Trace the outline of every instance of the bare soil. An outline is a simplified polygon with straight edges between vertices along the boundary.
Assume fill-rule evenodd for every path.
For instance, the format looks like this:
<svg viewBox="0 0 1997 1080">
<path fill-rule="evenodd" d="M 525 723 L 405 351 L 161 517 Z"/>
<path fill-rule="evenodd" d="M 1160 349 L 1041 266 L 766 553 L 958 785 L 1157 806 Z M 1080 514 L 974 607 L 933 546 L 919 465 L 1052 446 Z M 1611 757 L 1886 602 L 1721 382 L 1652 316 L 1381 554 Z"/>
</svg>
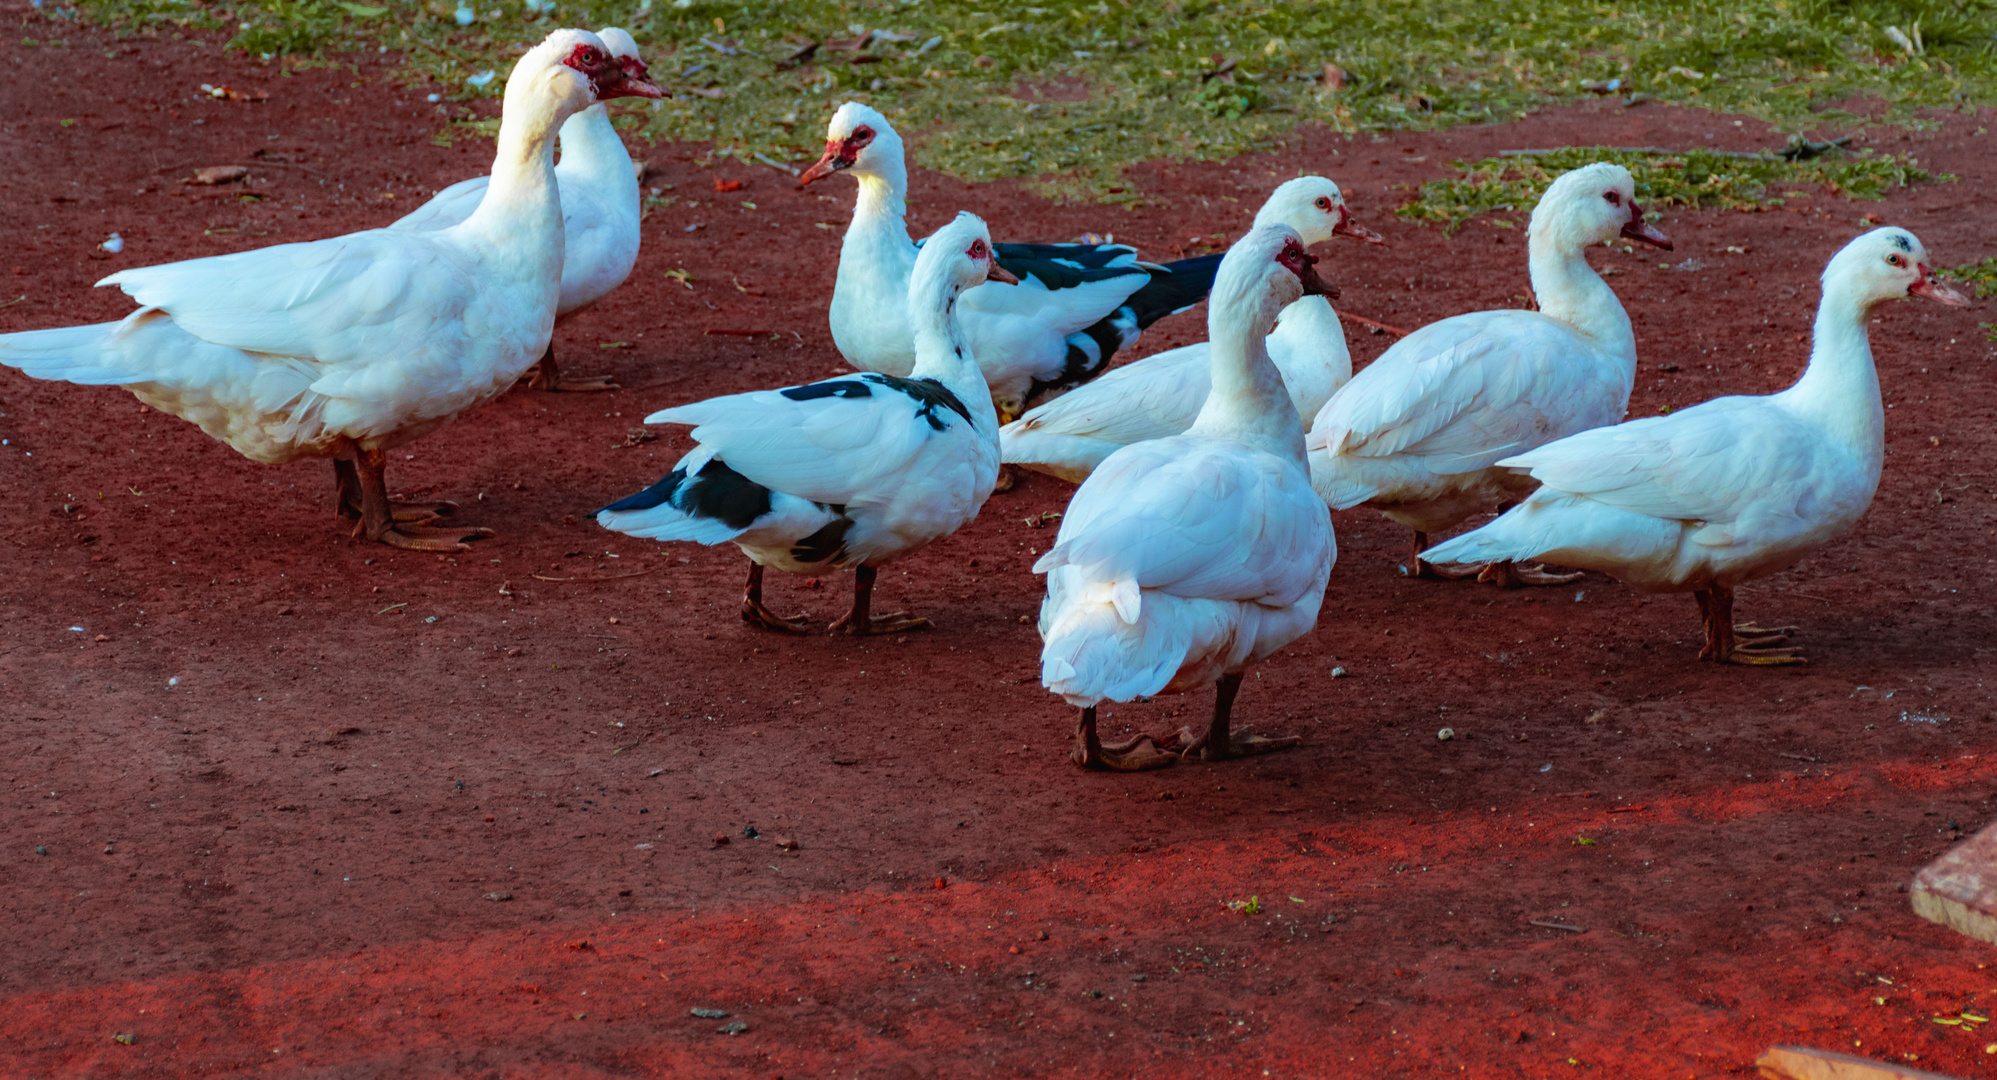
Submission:
<svg viewBox="0 0 1997 1080">
<path fill-rule="evenodd" d="M 1899 890 L 1915 869 L 1992 816 L 1997 400 L 1980 311 L 1889 304 L 1872 327 L 1890 418 L 1880 497 L 1855 536 L 1740 596 L 1744 618 L 1804 626 L 1810 667 L 1753 671 L 1700 665 L 1691 600 L 1639 597 L 1606 579 L 1521 593 L 1400 578 L 1407 535 L 1370 512 L 1338 515 L 1341 556 L 1320 627 L 1249 679 L 1236 722 L 1307 741 L 1284 755 L 1135 776 L 1085 775 L 1064 760 L 1071 713 L 1037 685 L 1033 560 L 1071 488 L 1032 476 L 964 531 L 882 574 L 880 606 L 929 613 L 934 631 L 875 641 L 759 634 L 735 617 L 744 561 L 735 551 L 649 544 L 599 530 L 588 512 L 655 479 L 686 445 L 683 431 L 627 447 L 627 431 L 663 404 L 839 372 L 823 317 L 851 195 L 838 181 L 805 191 L 764 165 L 702 167 L 700 146 L 643 149 L 676 205 L 653 212 L 631 282 L 557 334 L 567 371 L 613 373 L 627 389 L 602 396 L 516 392 L 411 447 L 389 476 L 405 494 L 453 498 L 500 535 L 456 559 L 355 544 L 335 525 L 326 466 L 260 467 L 124 394 L 0 375 L 0 909 L 0 1072 L 16 1077 L 1239 1076 L 1738 1077 L 1770 1043 L 1803 1043 L 1987 1077 L 1997 1031 L 1931 1021 L 1994 1004 L 1993 951 L 1912 917 Z M 379 55 L 291 75 L 202 41 L 77 30 L 60 46 L 6 47 L 1 180 L 0 332 L 122 317 L 129 301 L 90 284 L 115 269 L 377 226 L 487 163 L 489 142 L 431 143 L 444 118 Z M 1523 231 L 1475 221 L 1452 239 L 1392 218 L 1390 208 L 1452 159 L 1562 143 L 1757 148 L 1777 141 L 1757 124 L 1692 110 L 1606 105 L 1558 109 L 1515 124 L 1377 139 L 1307 131 L 1277 154 L 1132 171 L 1141 207 L 1069 206 L 917 172 L 912 223 L 923 232 L 970 207 L 1016 240 L 1111 232 L 1161 257 L 1238 236 L 1272 184 L 1306 169 L 1336 178 L 1388 248 L 1326 247 L 1345 310 L 1401 326 L 1525 299 Z M 1786 385 L 1802 368 L 1821 264 L 1871 216 L 1913 228 L 1945 264 L 1990 255 L 1996 170 L 1977 116 L 1949 116 L 1931 133 L 1859 132 L 1963 178 L 1861 204 L 1825 193 L 1769 213 L 1663 213 L 1676 252 L 1599 253 L 1636 321 L 1644 363 L 1631 414 Z M 829 621 L 847 602 L 848 578 L 771 580 L 772 605 Z M 1172 728 L 1209 708 L 1204 695 L 1113 708 L 1106 728 Z M 1199 339 L 1199 311 L 1160 324 L 1140 352 Z M 242 185 L 182 186 L 197 167 L 247 164 Z M 202 97 L 201 82 L 269 94 L 261 103 Z M 1351 327 L 1362 362 L 1390 340 Z"/>
</svg>

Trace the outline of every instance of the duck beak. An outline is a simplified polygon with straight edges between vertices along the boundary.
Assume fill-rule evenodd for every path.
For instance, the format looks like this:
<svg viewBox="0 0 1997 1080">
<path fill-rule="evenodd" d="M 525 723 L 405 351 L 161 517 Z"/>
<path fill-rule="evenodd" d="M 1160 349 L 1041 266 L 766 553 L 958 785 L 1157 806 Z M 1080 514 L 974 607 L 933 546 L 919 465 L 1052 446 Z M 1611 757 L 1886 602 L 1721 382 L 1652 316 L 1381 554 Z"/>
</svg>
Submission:
<svg viewBox="0 0 1997 1080">
<path fill-rule="evenodd" d="M 1298 276 L 1303 286 L 1304 295 L 1315 295 L 1337 300 L 1340 294 L 1336 286 L 1322 279 L 1315 270 L 1316 257 L 1308 257 Z"/>
<path fill-rule="evenodd" d="M 618 72 L 618 77 L 596 84 L 598 101 L 629 96 L 656 99 L 670 96 L 666 90 L 641 73 L 634 77 L 627 70 Z"/>
<path fill-rule="evenodd" d="M 1641 206 L 1633 201 L 1630 203 L 1631 219 L 1619 232 L 1623 237 L 1656 246 L 1666 250 L 1673 250 L 1673 244 L 1662 232 L 1644 222 Z"/>
<path fill-rule="evenodd" d="M 991 259 L 986 281 L 995 281 L 1018 286 L 1019 282 L 1017 276 L 1003 268 L 996 259 Z"/>
<path fill-rule="evenodd" d="M 1384 239 L 1377 233 L 1354 223 L 1348 210 L 1341 204 L 1339 222 L 1333 229 L 1333 235 L 1350 237 L 1371 244 L 1384 244 Z"/>
<path fill-rule="evenodd" d="M 820 159 L 799 176 L 799 187 L 803 188 L 816 181 L 848 168 L 855 164 L 856 154 L 848 154 L 846 145 L 842 141 L 828 140 L 823 154 Z"/>
<path fill-rule="evenodd" d="M 633 88 L 627 91 L 628 95 L 652 98 L 662 98 L 671 97 L 671 93 L 650 79 L 648 66 L 640 59 L 633 57 L 618 57 L 618 63 L 623 73 L 622 86 Z"/>
<path fill-rule="evenodd" d="M 1969 305 L 1969 299 L 1950 286 L 1931 276 L 1931 270 L 1926 264 L 1919 264 L 1920 279 L 1909 288 L 1908 295 L 1927 298 L 1952 307 L 1965 307 Z"/>
</svg>

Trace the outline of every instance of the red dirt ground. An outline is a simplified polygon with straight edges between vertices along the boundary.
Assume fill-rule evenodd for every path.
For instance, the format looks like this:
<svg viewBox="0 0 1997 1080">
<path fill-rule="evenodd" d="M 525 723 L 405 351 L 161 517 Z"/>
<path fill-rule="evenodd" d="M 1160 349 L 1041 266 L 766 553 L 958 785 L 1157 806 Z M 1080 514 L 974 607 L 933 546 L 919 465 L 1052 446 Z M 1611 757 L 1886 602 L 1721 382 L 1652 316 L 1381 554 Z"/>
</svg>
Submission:
<svg viewBox="0 0 1997 1080">
<path fill-rule="evenodd" d="M 1742 595 L 1743 617 L 1806 626 L 1810 668 L 1722 670 L 1698 663 L 1690 599 L 1641 599 L 1606 579 L 1519 594 L 1397 577 L 1406 535 L 1369 512 L 1338 515 L 1342 554 L 1320 628 L 1258 670 L 1240 701 L 1241 723 L 1308 736 L 1297 752 L 1137 776 L 1084 775 L 1064 760 L 1071 713 L 1037 686 L 1033 556 L 1053 535 L 1023 522 L 1062 506 L 1068 486 L 1033 477 L 968 528 L 883 575 L 883 601 L 934 615 L 935 631 L 878 641 L 767 636 L 737 621 L 738 553 L 640 542 L 597 529 L 586 512 L 657 477 L 685 436 L 622 449 L 627 429 L 660 405 L 839 371 L 824 322 L 838 245 L 851 194 L 839 181 L 801 193 L 770 168 L 698 164 L 698 147 L 646 152 L 681 203 L 653 214 L 632 282 L 558 334 L 572 371 L 611 371 L 630 389 L 599 396 L 515 393 L 412 447 L 391 484 L 460 501 L 501 535 L 454 559 L 352 544 L 334 525 L 325 466 L 260 467 L 121 393 L 0 376 L 0 662 L 6 811 L 0 825 L 0 1072 L 18 1077 L 1278 1076 L 1735 1076 L 1777 1041 L 1844 1049 L 1965 1076 L 1992 1075 L 1991 1030 L 1930 1019 L 1997 1004 L 1997 953 L 1912 917 L 1898 885 L 1993 809 L 1997 447 L 1983 313 L 1890 304 L 1874 326 L 1891 430 L 1883 490 L 1856 536 Z M 115 269 L 381 225 L 440 185 L 483 170 L 489 143 L 432 146 L 437 110 L 387 78 L 392 56 L 289 76 L 196 40 L 112 38 L 74 28 L 65 47 L 9 48 L 0 125 L 7 221 L 0 332 L 121 317 L 129 302 L 90 283 Z M 1267 188 L 1306 167 L 1337 178 L 1390 248 L 1327 247 L 1344 308 L 1405 327 L 1522 296 L 1523 234 L 1474 222 L 1452 240 L 1390 216 L 1406 184 L 1445 173 L 1448 158 L 1564 143 L 1768 146 L 1766 129 L 1693 110 L 1576 106 L 1508 125 L 1373 140 L 1308 132 L 1282 152 L 1230 163 L 1136 169 L 1142 209 L 1067 206 L 918 173 L 915 227 L 975 206 L 1004 238 L 1053 239 L 1108 229 L 1161 255 L 1195 235 L 1240 233 Z M 1945 264 L 1991 255 L 1988 135 L 1963 115 L 1926 134 L 1861 133 L 1963 177 L 1864 204 L 1821 195 L 1776 213 L 1664 213 L 1676 253 L 1598 254 L 1637 321 L 1644 361 L 1632 414 L 1786 384 L 1800 371 L 1820 266 L 1872 214 L 1913 227 Z M 846 600 L 847 579 L 774 582 L 774 604 L 830 619 Z M 1209 707 L 1204 696 L 1117 707 L 1107 725 L 1164 729 Z M 178 183 L 197 166 L 244 163 L 263 203 Z M 1146 337 L 1150 350 L 1198 338 L 1203 315 L 1189 312 Z M 200 82 L 269 91 L 263 104 L 200 98 Z M 1354 329 L 1362 361 L 1387 340 Z"/>
</svg>

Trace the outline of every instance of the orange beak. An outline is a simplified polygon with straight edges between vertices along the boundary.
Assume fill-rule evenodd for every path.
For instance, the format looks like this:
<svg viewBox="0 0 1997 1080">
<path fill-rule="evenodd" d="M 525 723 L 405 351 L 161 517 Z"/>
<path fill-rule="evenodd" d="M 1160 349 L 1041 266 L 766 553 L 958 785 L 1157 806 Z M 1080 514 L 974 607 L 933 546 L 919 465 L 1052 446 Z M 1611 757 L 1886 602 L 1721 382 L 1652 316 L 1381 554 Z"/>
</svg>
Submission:
<svg viewBox="0 0 1997 1080">
<path fill-rule="evenodd" d="M 1665 250 L 1673 250 L 1673 244 L 1662 232 L 1644 222 L 1642 209 L 1633 200 L 1630 204 L 1631 220 L 1620 230 L 1623 237 L 1659 247 Z"/>
<path fill-rule="evenodd" d="M 819 160 L 801 174 L 799 178 L 799 187 L 803 188 L 816 181 L 851 167 L 855 162 L 857 155 L 845 142 L 828 140 L 823 154 Z"/>
<path fill-rule="evenodd" d="M 1377 233 L 1354 223 L 1348 210 L 1341 204 L 1339 222 L 1333 229 L 1334 235 L 1351 237 L 1370 244 L 1384 244 L 1384 239 Z"/>
<path fill-rule="evenodd" d="M 1931 276 L 1931 270 L 1926 264 L 1920 264 L 1918 268 L 1920 272 L 1920 279 L 1908 289 L 1908 295 L 1927 298 L 1952 307 L 1967 307 L 1970 302 L 1968 298 L 1950 286 Z"/>
</svg>

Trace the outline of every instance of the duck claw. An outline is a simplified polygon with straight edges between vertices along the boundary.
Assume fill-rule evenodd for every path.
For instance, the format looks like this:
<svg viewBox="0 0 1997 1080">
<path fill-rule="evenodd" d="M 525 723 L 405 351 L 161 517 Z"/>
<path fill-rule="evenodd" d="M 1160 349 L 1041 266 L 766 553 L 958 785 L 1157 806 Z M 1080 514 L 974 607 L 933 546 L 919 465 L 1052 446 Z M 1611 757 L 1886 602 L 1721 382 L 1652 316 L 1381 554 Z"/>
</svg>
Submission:
<svg viewBox="0 0 1997 1080">
<path fill-rule="evenodd" d="M 803 634 L 808 632 L 808 622 L 805 616 L 787 617 L 778 615 L 756 601 L 745 598 L 740 609 L 741 620 L 750 625 L 782 633 Z"/>
<path fill-rule="evenodd" d="M 910 630 L 933 628 L 933 623 L 925 617 L 908 615 L 905 611 L 867 618 L 863 624 L 854 620 L 850 612 L 833 623 L 828 630 L 858 636 L 898 633 Z"/>
<path fill-rule="evenodd" d="M 1091 754 L 1083 738 L 1078 737 L 1070 755 L 1071 761 L 1086 769 L 1106 771 L 1137 772 L 1172 767 L 1182 760 L 1179 755 L 1162 750 L 1148 734 L 1140 734 L 1130 739 L 1116 743 L 1099 743 L 1098 753 Z"/>
</svg>

